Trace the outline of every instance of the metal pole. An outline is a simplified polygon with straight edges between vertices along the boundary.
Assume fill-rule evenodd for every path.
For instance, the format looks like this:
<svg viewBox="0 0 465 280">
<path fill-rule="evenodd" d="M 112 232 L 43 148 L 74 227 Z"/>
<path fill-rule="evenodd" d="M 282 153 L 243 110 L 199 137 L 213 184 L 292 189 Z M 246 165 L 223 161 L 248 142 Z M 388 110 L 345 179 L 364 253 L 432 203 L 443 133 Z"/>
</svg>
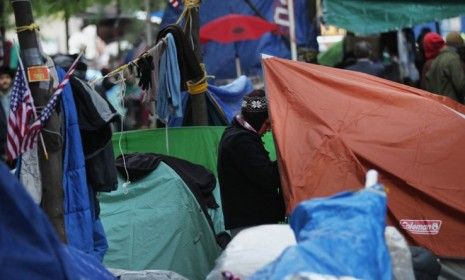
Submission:
<svg viewBox="0 0 465 280">
<path fill-rule="evenodd" d="M 236 55 L 235 60 L 236 69 L 237 77 L 239 78 L 242 74 L 241 70 L 240 59 L 238 55 Z"/>
<path fill-rule="evenodd" d="M 63 160 L 62 153 L 62 121 L 61 116 L 54 111 L 42 132 L 45 141 L 45 145 L 48 152 L 48 160 L 45 159 L 44 152 L 39 144 L 39 161 L 43 191 L 41 206 L 51 221 L 61 239 L 66 242 L 64 219 L 63 201 L 64 197 L 62 182 L 63 175 L 62 164 Z M 25 67 L 44 65 L 45 61 L 40 52 L 38 41 L 35 31 L 27 31 L 18 33 L 19 42 L 21 53 L 21 57 Z M 11 0 L 17 27 L 29 25 L 34 22 L 30 0 Z M 36 107 L 43 106 L 47 104 L 51 94 L 48 89 L 47 85 L 35 82 L 29 84 Z"/>
<path fill-rule="evenodd" d="M 290 44 L 291 48 L 291 56 L 292 60 L 296 61 L 297 59 L 297 47 L 296 43 L 295 26 L 294 4 L 294 0 L 287 0 L 289 21 Z"/>
</svg>

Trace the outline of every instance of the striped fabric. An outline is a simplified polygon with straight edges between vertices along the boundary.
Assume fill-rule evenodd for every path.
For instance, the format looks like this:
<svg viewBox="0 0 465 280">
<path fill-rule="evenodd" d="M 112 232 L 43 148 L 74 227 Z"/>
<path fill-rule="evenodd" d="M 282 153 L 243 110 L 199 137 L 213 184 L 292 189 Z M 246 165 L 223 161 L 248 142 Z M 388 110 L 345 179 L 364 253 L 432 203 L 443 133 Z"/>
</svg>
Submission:
<svg viewBox="0 0 465 280">
<path fill-rule="evenodd" d="M 54 90 L 52 97 L 42 111 L 39 117 L 37 117 L 32 96 L 26 80 L 23 67 L 21 62 L 13 85 L 8 124 L 7 146 L 6 151 L 8 160 L 13 160 L 25 152 L 33 148 L 33 146 L 37 141 L 37 137 L 44 126 L 49 119 L 63 90 L 76 68 L 77 63 L 83 54 L 82 52 L 73 63 L 62 81 Z"/>
<path fill-rule="evenodd" d="M 8 160 L 14 160 L 21 154 L 31 149 L 36 141 L 38 132 L 40 131 L 40 124 L 34 123 L 31 126 L 32 119 L 35 114 L 35 107 L 34 107 L 32 95 L 25 77 L 24 69 L 21 63 L 20 64 L 14 82 L 11 95 L 10 108 L 8 120 L 7 141 L 6 154 Z"/>
</svg>

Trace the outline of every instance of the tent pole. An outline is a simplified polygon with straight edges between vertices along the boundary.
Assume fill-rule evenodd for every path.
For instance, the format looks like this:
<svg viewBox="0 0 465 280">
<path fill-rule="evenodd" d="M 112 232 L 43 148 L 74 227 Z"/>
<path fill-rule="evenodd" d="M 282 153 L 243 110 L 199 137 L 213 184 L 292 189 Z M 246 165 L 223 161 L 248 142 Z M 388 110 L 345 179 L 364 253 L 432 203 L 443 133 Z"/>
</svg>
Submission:
<svg viewBox="0 0 465 280">
<path fill-rule="evenodd" d="M 291 56 L 292 60 L 296 61 L 297 59 L 297 49 L 295 31 L 295 24 L 294 5 L 294 1 L 292 0 L 288 0 L 287 4 L 288 4 L 289 25 L 290 40 L 291 50 Z"/>
<path fill-rule="evenodd" d="M 238 55 L 236 55 L 235 58 L 236 71 L 238 79 L 242 74 L 241 71 L 240 59 Z"/>
</svg>

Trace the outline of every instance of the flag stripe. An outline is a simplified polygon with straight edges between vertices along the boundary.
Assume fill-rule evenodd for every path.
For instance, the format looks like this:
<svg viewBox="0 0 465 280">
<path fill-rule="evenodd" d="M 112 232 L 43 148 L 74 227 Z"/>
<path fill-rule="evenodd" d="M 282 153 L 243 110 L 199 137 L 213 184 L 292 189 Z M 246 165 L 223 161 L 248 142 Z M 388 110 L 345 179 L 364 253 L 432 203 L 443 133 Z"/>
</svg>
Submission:
<svg viewBox="0 0 465 280">
<path fill-rule="evenodd" d="M 25 76 L 24 69 L 20 61 L 18 70 L 13 84 L 12 93 L 8 118 L 7 141 L 6 150 L 7 157 L 9 160 L 13 160 L 26 151 L 30 150 L 33 146 L 34 140 L 36 136 L 36 133 L 30 133 L 30 124 L 32 121 L 35 114 L 35 109 L 33 103 L 33 99 Z"/>
</svg>

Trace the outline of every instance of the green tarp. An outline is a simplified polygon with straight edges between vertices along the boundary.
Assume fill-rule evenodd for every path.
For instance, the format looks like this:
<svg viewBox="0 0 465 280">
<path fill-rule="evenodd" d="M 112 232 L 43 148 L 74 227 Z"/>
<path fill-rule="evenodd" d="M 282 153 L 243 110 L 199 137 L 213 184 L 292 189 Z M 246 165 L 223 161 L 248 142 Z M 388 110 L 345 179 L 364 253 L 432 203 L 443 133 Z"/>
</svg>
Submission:
<svg viewBox="0 0 465 280">
<path fill-rule="evenodd" d="M 323 0 L 324 18 L 327 23 L 343 28 L 358 34 L 366 34 L 377 33 L 395 30 L 406 27 L 411 27 L 416 24 L 440 20 L 462 15 L 465 15 L 465 0 Z"/>
<path fill-rule="evenodd" d="M 123 153 L 146 152 L 151 152 L 173 156 L 202 165 L 210 170 L 216 175 L 217 155 L 218 145 L 225 127 L 217 127 L 212 126 L 208 127 L 190 127 L 170 128 L 167 133 L 165 129 L 154 129 L 124 132 L 121 138 L 121 146 Z M 266 147 L 270 154 L 270 158 L 276 159 L 276 155 L 273 140 L 271 134 L 267 134 L 263 138 Z M 113 145 L 116 157 L 121 153 L 119 147 L 120 134 L 116 132 L 113 136 Z M 169 154 L 167 151 L 167 145 L 169 149 Z"/>
<path fill-rule="evenodd" d="M 127 194 L 124 193 L 121 179 L 117 191 L 109 193 L 101 193 L 99 197 L 101 210 L 100 215 L 108 240 L 109 248 L 103 260 L 106 267 L 130 270 L 167 270 L 176 272 L 191 280 L 204 279 L 213 267 L 216 259 L 220 253 L 220 249 L 216 242 L 215 236 L 194 196 L 184 182 L 174 170 L 162 162 L 154 172 L 137 182 L 133 182 L 129 185 Z M 216 232 L 224 231 L 223 215 L 220 208 L 214 210 L 209 209 Z M 214 192 L 216 200 L 220 203 L 218 186 Z"/>
</svg>

